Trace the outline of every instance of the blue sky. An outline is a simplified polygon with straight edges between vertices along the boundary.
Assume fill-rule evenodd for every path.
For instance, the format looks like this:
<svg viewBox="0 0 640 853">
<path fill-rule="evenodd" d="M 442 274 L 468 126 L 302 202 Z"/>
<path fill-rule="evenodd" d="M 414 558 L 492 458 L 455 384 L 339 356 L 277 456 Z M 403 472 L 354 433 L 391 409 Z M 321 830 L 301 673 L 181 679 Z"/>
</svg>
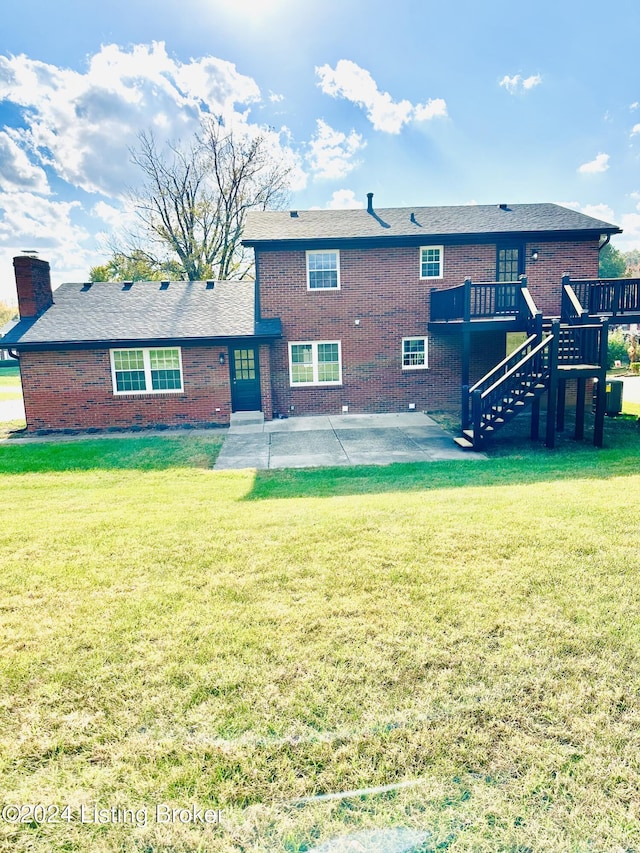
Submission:
<svg viewBox="0 0 640 853">
<path fill-rule="evenodd" d="M 152 129 L 159 140 L 188 139 L 203 115 L 213 112 L 247 133 L 265 127 L 270 146 L 293 168 L 292 208 L 362 206 L 371 190 L 378 206 L 554 201 L 618 224 L 625 233 L 614 242 L 621 249 L 640 248 L 640 75 L 637 70 L 640 2 L 623 0 L 606 7 L 591 0 L 539 0 L 534 5 L 505 0 L 434 2 L 430 0 L 106 0 L 3 0 L 0 40 L 0 299 L 15 301 L 11 257 L 25 249 L 35 249 L 51 263 L 54 283 L 86 279 L 90 266 L 105 261 L 108 235 L 127 221 L 126 192 L 139 177 L 128 155 L 139 131 Z"/>
</svg>

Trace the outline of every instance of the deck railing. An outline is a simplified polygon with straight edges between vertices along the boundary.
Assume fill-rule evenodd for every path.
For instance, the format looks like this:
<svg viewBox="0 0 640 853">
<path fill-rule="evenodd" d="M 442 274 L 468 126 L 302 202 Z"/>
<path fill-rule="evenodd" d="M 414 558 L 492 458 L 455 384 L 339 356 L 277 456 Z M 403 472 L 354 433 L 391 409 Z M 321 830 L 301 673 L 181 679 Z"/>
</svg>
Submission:
<svg viewBox="0 0 640 853">
<path fill-rule="evenodd" d="M 593 324 L 577 326 L 560 326 L 558 341 L 558 366 L 600 365 L 603 329 L 607 327 L 601 323 Z"/>
<path fill-rule="evenodd" d="M 612 318 L 621 318 L 630 314 L 636 315 L 640 314 L 640 278 L 599 279 L 572 279 L 568 276 L 564 276 L 562 280 L 563 286 L 570 286 L 582 308 L 592 315 L 607 315 Z M 570 318 L 563 313 L 563 319 Z"/>
<path fill-rule="evenodd" d="M 527 278 L 523 276 L 520 280 L 509 282 L 473 282 L 468 277 L 462 285 L 444 290 L 432 289 L 430 299 L 430 320 L 437 322 L 462 321 L 512 317 L 524 322 L 535 317 L 537 310 L 527 287 Z"/>
</svg>

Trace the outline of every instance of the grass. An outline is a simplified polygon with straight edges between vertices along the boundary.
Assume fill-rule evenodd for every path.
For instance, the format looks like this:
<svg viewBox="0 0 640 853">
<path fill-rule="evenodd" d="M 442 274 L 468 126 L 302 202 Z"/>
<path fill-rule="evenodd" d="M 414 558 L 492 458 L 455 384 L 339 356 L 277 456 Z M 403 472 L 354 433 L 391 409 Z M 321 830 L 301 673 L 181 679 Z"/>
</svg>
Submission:
<svg viewBox="0 0 640 853">
<path fill-rule="evenodd" d="M 74 821 L 0 825 L 0 850 L 23 852 L 157 853 L 303 851 L 343 833 L 401 825 L 426 833 L 426 851 L 611 853 L 640 847 L 637 804 L 640 800 L 640 642 L 636 496 L 640 485 L 635 418 L 607 419 L 606 450 L 566 441 L 554 452 L 507 437 L 510 454 L 495 447 L 488 463 L 439 463 L 308 471 L 216 472 L 210 468 L 220 443 L 216 436 L 115 439 L 0 447 L 0 484 L 6 503 L 0 535 L 0 773 L 4 803 L 71 804 Z M 154 822 L 154 804 L 222 808 L 221 826 Z M 94 805 L 147 812 L 147 822 L 78 822 L 81 803 L 90 817 Z M 394 790 L 326 800 L 307 797 L 412 782 Z"/>
<path fill-rule="evenodd" d="M 22 395 L 21 381 L 20 376 L 19 367 L 4 367 L 0 368 L 0 401 L 4 400 L 21 399 Z"/>
<path fill-rule="evenodd" d="M 13 367 L 4 367 L 0 368 L 0 386 L 15 386 L 19 388 L 21 387 L 20 371 L 18 366 Z"/>
<path fill-rule="evenodd" d="M 0 421 L 0 440 L 14 438 L 24 437 L 26 428 L 26 422 L 23 418 L 18 420 L 6 421 Z"/>
</svg>

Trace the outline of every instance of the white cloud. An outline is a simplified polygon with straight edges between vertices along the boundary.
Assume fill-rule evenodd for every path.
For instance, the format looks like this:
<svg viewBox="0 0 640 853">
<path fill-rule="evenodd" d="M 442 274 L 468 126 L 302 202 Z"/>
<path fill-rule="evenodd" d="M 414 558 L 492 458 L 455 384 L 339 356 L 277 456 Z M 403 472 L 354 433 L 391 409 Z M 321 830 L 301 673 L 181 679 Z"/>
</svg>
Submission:
<svg viewBox="0 0 640 853">
<path fill-rule="evenodd" d="M 542 81 L 542 76 L 538 74 L 523 78 L 521 75 L 517 74 L 511 77 L 506 75 L 499 81 L 499 85 L 507 90 L 511 94 L 517 94 L 528 91 L 539 85 Z"/>
<path fill-rule="evenodd" d="M 640 134 L 640 123 L 636 123 L 633 127 L 631 131 L 631 136 L 635 135 Z"/>
<path fill-rule="evenodd" d="M 100 201 L 91 208 L 91 213 L 104 221 L 108 225 L 115 227 L 121 223 L 123 216 L 123 211 L 120 209 L 101 201 Z"/>
<path fill-rule="evenodd" d="M 6 128 L 0 132 L 0 191 L 9 192 L 20 192 L 29 191 L 45 195 L 50 192 L 46 174 L 42 168 L 32 163 L 27 154 L 20 146 L 21 133 L 17 130 Z"/>
<path fill-rule="evenodd" d="M 628 213 L 621 216 L 619 224 L 623 230 L 623 234 L 614 236 L 617 248 L 627 251 L 633 249 L 640 249 L 640 213 Z"/>
<path fill-rule="evenodd" d="M 53 276 L 58 284 L 65 280 L 86 280 L 90 266 L 100 262 L 96 253 L 87 248 L 86 244 L 90 236 L 86 229 L 73 221 L 73 214 L 80 206 L 79 202 L 58 202 L 30 192 L 15 193 L 0 193 L 0 268 L 2 272 L 0 279 L 0 299 L 16 301 L 11 259 L 26 249 L 38 250 L 42 258 L 50 262 Z"/>
<path fill-rule="evenodd" d="M 330 200 L 326 205 L 326 209 L 332 209 L 336 210 L 343 209 L 359 209 L 364 208 L 364 203 L 356 198 L 354 191 L 347 189 L 342 189 L 334 192 Z"/>
<path fill-rule="evenodd" d="M 615 218 L 614 212 L 610 206 L 604 203 L 599 204 L 585 205 L 581 207 L 581 212 L 591 217 L 611 223 L 613 223 Z"/>
<path fill-rule="evenodd" d="M 315 69 L 320 80 L 318 84 L 323 92 L 334 97 L 340 97 L 350 101 L 365 109 L 368 118 L 375 129 L 394 134 L 399 133 L 403 126 L 412 120 L 422 121 L 447 115 L 446 102 L 441 99 L 430 100 L 423 104 L 414 105 L 408 100 L 394 101 L 389 93 L 380 91 L 370 72 L 362 68 L 352 61 L 341 59 L 333 70 L 328 64 Z"/>
<path fill-rule="evenodd" d="M 269 93 L 269 101 L 273 103 L 278 103 L 283 101 L 284 99 L 284 95 L 275 93 L 274 94 L 271 90 Z"/>
<path fill-rule="evenodd" d="M 39 161 L 38 166 L 50 167 L 62 180 L 90 192 L 99 192 L 112 197 L 121 197 L 127 185 L 134 184 L 137 174 L 130 161 L 129 147 L 136 145 L 138 131 L 151 127 L 162 132 L 163 139 L 178 140 L 189 136 L 198 128 L 201 116 L 206 113 L 222 117 L 225 122 L 246 126 L 248 122 L 246 108 L 260 98 L 260 91 L 254 80 L 239 73 L 232 63 L 211 56 L 182 63 L 168 55 L 162 42 L 124 50 L 116 45 L 103 46 L 91 59 L 85 73 L 56 67 L 24 56 L 0 57 L 0 100 L 7 100 L 23 108 L 28 127 L 22 148 L 27 151 L 27 143 Z"/>
<path fill-rule="evenodd" d="M 588 162 L 583 164 L 578 168 L 578 172 L 584 174 L 595 174 L 605 172 L 609 167 L 609 155 L 605 153 L 598 153 L 594 160 Z"/>
<path fill-rule="evenodd" d="M 640 106 L 640 102 L 636 101 L 636 102 L 631 103 L 629 107 L 630 110 L 635 110 Z"/>
<path fill-rule="evenodd" d="M 419 104 L 414 107 L 414 117 L 416 121 L 421 121 L 430 120 L 434 118 L 445 117 L 447 116 L 447 109 L 445 99 L 437 98 L 439 99 L 429 99 L 426 103 L 421 105 Z"/>
<path fill-rule="evenodd" d="M 321 119 L 317 119 L 317 133 L 309 144 L 309 152 L 307 159 L 317 178 L 340 179 L 344 177 L 356 167 L 359 163 L 353 159 L 359 150 L 365 147 L 362 137 L 353 130 L 347 135 L 334 129 Z"/>
</svg>

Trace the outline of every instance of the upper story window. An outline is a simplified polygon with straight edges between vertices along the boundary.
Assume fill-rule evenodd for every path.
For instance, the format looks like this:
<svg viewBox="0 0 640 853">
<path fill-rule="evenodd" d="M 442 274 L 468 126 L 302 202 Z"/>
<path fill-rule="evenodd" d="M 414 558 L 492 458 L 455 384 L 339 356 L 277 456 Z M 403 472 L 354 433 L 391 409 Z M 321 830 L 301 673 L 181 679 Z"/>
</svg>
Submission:
<svg viewBox="0 0 640 853">
<path fill-rule="evenodd" d="M 443 278 L 443 246 L 428 246 L 420 248 L 420 279 Z"/>
<path fill-rule="evenodd" d="M 307 284 L 308 290 L 340 289 L 339 250 L 325 250 L 323 251 L 306 251 L 307 277 Z"/>
<path fill-rule="evenodd" d="M 501 282 L 513 282 L 518 281 L 520 275 L 524 274 L 524 252 L 523 247 L 519 245 L 497 247 L 496 270 L 496 281 Z"/>
<path fill-rule="evenodd" d="M 168 348 L 166 349 L 126 349 L 110 351 L 113 386 L 114 394 L 147 394 L 183 391 L 181 353 L 179 348 Z"/>
</svg>

